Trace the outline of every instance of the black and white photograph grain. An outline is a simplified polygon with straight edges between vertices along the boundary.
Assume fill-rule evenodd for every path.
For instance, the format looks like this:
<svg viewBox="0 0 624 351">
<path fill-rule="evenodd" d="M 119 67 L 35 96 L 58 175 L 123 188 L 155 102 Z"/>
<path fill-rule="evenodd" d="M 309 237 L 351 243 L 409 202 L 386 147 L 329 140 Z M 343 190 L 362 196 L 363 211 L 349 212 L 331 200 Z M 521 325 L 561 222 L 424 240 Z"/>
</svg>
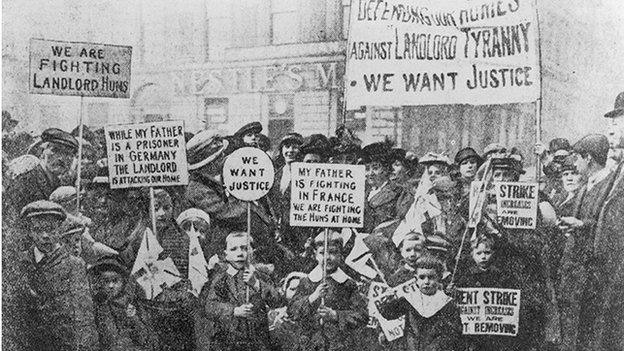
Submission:
<svg viewBox="0 0 624 351">
<path fill-rule="evenodd" d="M 1 350 L 10 351 L 624 351 L 624 0 L 1 0 L 2 83 Z"/>
</svg>

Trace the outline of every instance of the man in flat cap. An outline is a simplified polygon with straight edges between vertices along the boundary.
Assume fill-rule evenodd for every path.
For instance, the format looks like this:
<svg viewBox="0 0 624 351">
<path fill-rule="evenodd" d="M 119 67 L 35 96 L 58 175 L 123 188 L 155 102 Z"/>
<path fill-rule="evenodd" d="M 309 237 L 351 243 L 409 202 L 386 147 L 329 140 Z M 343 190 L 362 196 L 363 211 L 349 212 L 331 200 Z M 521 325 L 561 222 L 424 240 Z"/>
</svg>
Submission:
<svg viewBox="0 0 624 351">
<path fill-rule="evenodd" d="M 71 185 L 69 184 L 61 184 L 60 178 L 71 171 L 78 147 L 78 142 L 71 134 L 56 128 L 45 129 L 41 136 L 41 156 L 38 158 L 32 155 L 26 155 L 16 158 L 10 163 L 9 168 L 12 176 L 6 189 L 7 209 L 11 211 L 12 219 L 16 218 L 18 213 L 27 204 L 39 200 L 47 200 L 52 192 L 61 185 Z"/>
<path fill-rule="evenodd" d="M 242 144 L 246 146 L 258 147 L 259 141 L 260 141 L 259 136 L 263 129 L 263 128 L 260 122 L 255 121 L 242 126 L 238 131 L 234 133 L 234 137 L 242 141 Z"/>
<path fill-rule="evenodd" d="M 26 284 L 21 301 L 27 314 L 25 334 L 28 332 L 29 350 L 81 350 L 88 351 L 97 349 L 98 337 L 94 321 L 92 297 L 87 276 L 86 265 L 81 258 L 70 255 L 67 249 L 60 242 L 60 232 L 61 224 L 67 216 L 61 205 L 45 200 L 39 200 L 26 205 L 21 212 L 21 218 L 26 225 L 31 245 L 28 250 L 24 252 L 19 264 L 20 269 L 24 276 Z"/>
<path fill-rule="evenodd" d="M 391 168 L 391 162 L 390 155 L 391 149 L 387 142 L 378 142 L 365 146 L 362 150 L 365 156 L 366 176 L 366 188 L 364 222 L 363 232 L 370 233 L 377 226 L 382 223 L 396 219 L 396 208 L 397 202 L 403 191 L 401 186 L 390 180 Z"/>
</svg>

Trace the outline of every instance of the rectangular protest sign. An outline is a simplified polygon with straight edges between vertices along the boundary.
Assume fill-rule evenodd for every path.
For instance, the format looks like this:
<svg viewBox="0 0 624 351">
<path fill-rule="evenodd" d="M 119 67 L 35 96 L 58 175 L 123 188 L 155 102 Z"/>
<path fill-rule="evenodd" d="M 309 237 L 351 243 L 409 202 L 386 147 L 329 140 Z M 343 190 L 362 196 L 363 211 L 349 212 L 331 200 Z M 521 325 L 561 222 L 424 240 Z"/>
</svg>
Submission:
<svg viewBox="0 0 624 351">
<path fill-rule="evenodd" d="M 500 182 L 494 183 L 496 191 L 497 211 L 497 222 L 506 228 L 527 229 L 536 229 L 538 202 L 538 183 L 508 182 Z"/>
<path fill-rule="evenodd" d="M 460 296 L 457 301 L 460 311 L 460 315 L 462 322 L 464 335 L 492 335 L 515 336 L 518 334 L 519 327 L 519 315 L 521 299 L 520 290 L 512 289 L 490 288 L 459 288 Z"/>
<path fill-rule="evenodd" d="M 385 336 L 387 341 L 392 341 L 404 336 L 405 320 L 404 315 L 400 318 L 392 320 L 388 320 L 384 318 L 381 315 L 378 308 L 386 299 L 391 298 L 393 289 L 386 284 L 375 282 L 371 282 L 368 294 L 368 309 L 369 317 L 377 323 L 380 327 Z"/>
<path fill-rule="evenodd" d="M 132 46 L 124 46 L 76 42 L 71 42 L 37 39 L 30 39 L 30 58 L 29 93 L 95 97 L 130 98 L 130 79 Z"/>
<path fill-rule="evenodd" d="M 456 104 L 499 104 L 537 101 L 540 90 L 540 74 L 538 42 L 538 25 L 533 1 L 503 0 L 494 2 L 487 0 L 411 0 L 352 0 L 347 54 L 346 87 L 347 108 L 351 110 L 367 105 L 386 106 Z"/>
<path fill-rule="evenodd" d="M 166 121 L 161 122 L 121 125 L 110 125 L 105 127 L 110 188 L 115 189 L 138 187 L 155 187 L 181 185 L 188 185 L 188 168 L 186 156 L 186 147 L 184 135 L 184 121 Z"/>
<path fill-rule="evenodd" d="M 358 228 L 363 226 L 364 210 L 365 176 L 365 169 L 363 165 L 328 164 L 318 163 L 292 163 L 291 168 L 291 191 L 290 226 L 317 227 L 345 227 Z"/>
</svg>

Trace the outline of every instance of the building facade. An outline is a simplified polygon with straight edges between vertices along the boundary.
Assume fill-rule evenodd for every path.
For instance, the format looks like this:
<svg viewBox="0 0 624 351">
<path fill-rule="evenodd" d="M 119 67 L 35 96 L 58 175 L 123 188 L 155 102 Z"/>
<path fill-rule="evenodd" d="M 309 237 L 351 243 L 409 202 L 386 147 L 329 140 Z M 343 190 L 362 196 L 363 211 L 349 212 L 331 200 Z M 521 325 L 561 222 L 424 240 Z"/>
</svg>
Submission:
<svg viewBox="0 0 624 351">
<path fill-rule="evenodd" d="M 81 111 L 87 125 L 95 129 L 110 124 L 177 119 L 184 120 L 187 131 L 194 132 L 208 128 L 230 134 L 250 121 L 261 121 L 269 138 L 276 141 L 288 132 L 333 134 L 337 126 L 345 123 L 366 143 L 388 138 L 420 155 L 428 151 L 445 151 L 452 155 L 463 146 L 472 146 L 478 151 L 493 141 L 518 146 L 526 156 L 531 155 L 536 133 L 536 104 L 516 104 L 478 106 L 456 105 L 382 107 L 364 106 L 356 111 L 343 112 L 343 87 L 350 6 L 360 0 L 86 0 L 78 2 L 43 0 L 44 5 L 36 8 L 15 0 L 3 4 L 3 108 L 21 121 L 18 128 L 36 134 L 50 125 L 72 130 L 77 124 Z M 586 120 L 594 117 L 590 130 L 599 132 L 605 122 L 599 116 L 611 108 L 624 73 L 612 72 L 608 65 L 591 65 L 608 57 L 618 33 L 609 36 L 604 34 L 617 20 L 603 3 L 594 17 L 582 0 L 573 0 L 564 7 L 560 1 L 540 2 L 542 50 L 543 121 L 543 141 L 559 135 L 574 139 L 588 131 Z M 86 41 L 133 46 L 131 99 L 84 98 L 34 95 L 28 93 L 28 39 L 33 37 L 73 41 Z"/>
</svg>

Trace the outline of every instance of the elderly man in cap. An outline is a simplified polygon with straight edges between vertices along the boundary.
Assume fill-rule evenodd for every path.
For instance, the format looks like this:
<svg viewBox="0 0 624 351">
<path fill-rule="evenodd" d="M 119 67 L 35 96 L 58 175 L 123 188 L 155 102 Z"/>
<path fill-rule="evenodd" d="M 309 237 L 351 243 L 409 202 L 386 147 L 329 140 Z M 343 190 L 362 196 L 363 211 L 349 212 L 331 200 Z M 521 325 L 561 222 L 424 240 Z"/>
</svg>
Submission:
<svg viewBox="0 0 624 351">
<path fill-rule="evenodd" d="M 223 164 L 227 156 L 236 150 L 235 141 L 221 136 L 213 131 L 206 130 L 196 134 L 187 144 L 187 158 L 189 165 L 189 184 L 184 192 L 182 209 L 196 208 L 208 213 L 212 221 L 211 225 L 215 242 L 223 241 L 228 233 L 235 230 L 247 231 L 247 203 L 226 194 L 221 178 Z M 274 263 L 279 255 L 274 236 L 275 230 L 275 222 L 264 200 L 251 204 L 251 222 L 252 234 L 257 241 L 257 246 L 255 252 L 257 260 L 263 263 Z"/>
<path fill-rule="evenodd" d="M 47 200 L 52 192 L 62 184 L 60 178 L 71 171 L 74 160 L 78 147 L 78 142 L 71 134 L 56 128 L 45 129 L 41 136 L 41 156 L 38 158 L 32 155 L 24 155 L 13 160 L 9 166 L 12 175 L 12 179 L 7 186 L 5 195 L 7 200 L 7 207 L 13 210 L 13 218 L 16 218 L 20 210 L 28 203 L 39 200 Z"/>
<path fill-rule="evenodd" d="M 391 149 L 387 142 L 378 142 L 365 146 L 362 150 L 365 156 L 366 164 L 366 200 L 364 216 L 364 223 L 363 232 L 370 233 L 379 224 L 396 219 L 396 208 L 397 202 L 403 191 L 401 186 L 390 180 L 391 168 L 391 160 L 389 157 Z"/>
<path fill-rule="evenodd" d="M 257 147 L 259 146 L 260 138 L 260 133 L 262 132 L 263 128 L 260 122 L 255 121 L 247 124 L 242 127 L 236 132 L 234 133 L 234 137 L 240 140 L 244 146 L 248 146 Z"/>
<path fill-rule="evenodd" d="M 21 212 L 21 218 L 26 224 L 31 244 L 30 248 L 24 253 L 19 265 L 26 280 L 26 285 L 22 302 L 26 307 L 28 328 L 23 332 L 30 333 L 30 350 L 81 350 L 88 351 L 97 349 L 98 337 L 94 321 L 93 306 L 84 260 L 69 254 L 59 241 L 61 224 L 66 218 L 65 210 L 59 205 L 43 199 L 26 205 Z"/>
</svg>

